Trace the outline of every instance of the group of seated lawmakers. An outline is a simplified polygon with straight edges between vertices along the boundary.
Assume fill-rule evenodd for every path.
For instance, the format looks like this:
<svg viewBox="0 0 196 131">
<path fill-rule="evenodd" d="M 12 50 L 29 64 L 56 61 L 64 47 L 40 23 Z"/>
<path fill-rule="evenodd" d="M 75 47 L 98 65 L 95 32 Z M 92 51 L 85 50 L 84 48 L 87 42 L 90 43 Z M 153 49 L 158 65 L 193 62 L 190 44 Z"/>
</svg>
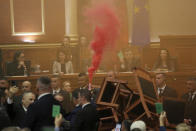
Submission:
<svg viewBox="0 0 196 131">
<path fill-rule="evenodd" d="M 41 72 L 40 67 L 42 65 L 36 65 L 35 67 L 31 67 L 31 61 L 25 59 L 25 55 L 24 52 L 20 51 L 16 51 L 11 62 L 6 62 L 5 67 L 5 75 L 12 76 L 23 76 L 23 75 L 27 76 L 31 74 L 32 73 L 39 73 Z M 141 66 L 141 62 L 140 57 L 134 55 L 130 48 L 128 48 L 122 53 L 116 58 L 118 58 L 118 62 L 114 64 L 114 67 L 116 71 L 123 72 L 132 72 L 134 67 L 139 67 Z M 64 49 L 60 49 L 62 50 L 58 50 L 56 56 L 57 56 L 52 65 L 52 71 L 50 71 L 54 74 L 67 74 L 74 73 L 73 65 L 71 55 Z M 155 72 L 158 71 L 162 71 L 171 72 L 176 71 L 176 68 L 175 61 L 172 57 L 171 58 L 167 49 L 161 49 L 157 59 L 154 65 L 151 70 L 146 64 L 146 70 Z M 87 62 L 80 65 L 81 67 L 82 72 L 87 72 L 88 68 L 91 64 L 91 60 L 89 59 L 88 58 Z M 103 65 L 100 65 L 99 70 L 98 68 L 97 72 L 104 72 L 106 71 Z M 85 61 L 85 58 L 84 60 L 81 61 Z"/>
<path fill-rule="evenodd" d="M 78 77 L 78 88 L 72 89 L 69 81 L 65 81 L 62 85 L 60 82 L 60 76 L 55 75 L 50 78 L 47 76 L 43 76 L 38 79 L 35 87 L 37 94 L 33 93 L 33 88 L 30 81 L 25 81 L 23 82 L 21 87 L 12 86 L 10 87 L 6 78 L 1 76 L 0 81 L 0 130 L 5 131 L 43 131 L 50 130 L 46 127 L 49 127 L 56 131 L 96 131 L 99 120 L 99 116 L 96 110 L 97 106 L 95 101 L 99 93 L 99 88 L 92 88 L 89 90 L 87 75 L 84 73 L 80 73 Z M 176 129 L 178 131 L 191 131 L 190 125 L 193 128 L 196 124 L 196 78 L 191 78 L 187 80 L 186 88 L 189 90 L 181 97 L 186 101 L 186 105 L 184 119 L 184 123 L 177 126 Z M 161 73 L 156 74 L 156 84 L 158 91 L 159 96 L 172 97 L 178 96 L 175 90 L 167 86 L 165 79 L 165 74 Z M 145 124 L 142 120 L 138 121 L 123 120 L 121 123 L 121 131 L 146 131 L 147 129 Z M 160 131 L 165 131 L 166 130 L 164 122 L 166 118 L 166 114 L 164 111 L 160 116 Z M 110 72 L 107 77 L 112 77 L 113 79 L 115 74 Z"/>
</svg>

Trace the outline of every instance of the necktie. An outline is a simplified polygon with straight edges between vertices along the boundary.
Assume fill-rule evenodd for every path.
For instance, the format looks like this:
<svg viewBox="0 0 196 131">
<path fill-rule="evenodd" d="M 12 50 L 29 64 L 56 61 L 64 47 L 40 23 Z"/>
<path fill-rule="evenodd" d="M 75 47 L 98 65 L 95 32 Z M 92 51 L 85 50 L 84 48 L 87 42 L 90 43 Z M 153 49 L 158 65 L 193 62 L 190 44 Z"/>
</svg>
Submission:
<svg viewBox="0 0 196 131">
<path fill-rule="evenodd" d="M 190 96 L 189 101 L 192 102 L 195 96 L 195 94 L 191 93 Z"/>
<path fill-rule="evenodd" d="M 159 96 L 162 96 L 163 94 L 163 89 L 159 89 Z"/>
</svg>

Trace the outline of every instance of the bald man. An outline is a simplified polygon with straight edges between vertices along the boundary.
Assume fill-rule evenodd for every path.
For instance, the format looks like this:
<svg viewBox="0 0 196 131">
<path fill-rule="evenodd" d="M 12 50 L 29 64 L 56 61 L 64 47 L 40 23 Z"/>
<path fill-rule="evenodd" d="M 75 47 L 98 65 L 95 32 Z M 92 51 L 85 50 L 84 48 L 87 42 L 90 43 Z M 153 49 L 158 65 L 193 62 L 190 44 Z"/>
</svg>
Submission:
<svg viewBox="0 0 196 131">
<path fill-rule="evenodd" d="M 22 96 L 22 100 L 20 104 L 12 102 L 9 102 L 7 107 L 9 115 L 11 119 L 14 126 L 17 126 L 22 127 L 22 126 L 24 123 L 25 116 L 27 111 L 27 108 L 30 107 L 28 106 L 34 102 L 36 96 L 35 95 L 33 92 L 25 92 Z"/>
<path fill-rule="evenodd" d="M 32 85 L 30 81 L 24 81 L 22 84 L 22 91 L 25 92 L 27 91 L 31 91 Z"/>
</svg>

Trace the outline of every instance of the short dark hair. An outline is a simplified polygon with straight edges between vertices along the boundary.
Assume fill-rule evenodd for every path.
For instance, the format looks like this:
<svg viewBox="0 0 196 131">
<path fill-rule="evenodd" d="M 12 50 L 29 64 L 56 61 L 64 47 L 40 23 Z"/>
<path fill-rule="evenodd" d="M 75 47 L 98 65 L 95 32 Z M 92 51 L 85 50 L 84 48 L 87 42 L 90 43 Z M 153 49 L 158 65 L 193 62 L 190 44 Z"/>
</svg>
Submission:
<svg viewBox="0 0 196 131">
<path fill-rule="evenodd" d="M 57 93 L 53 96 L 62 96 L 64 99 L 64 94 L 61 92 Z"/>
<path fill-rule="evenodd" d="M 80 93 L 79 91 L 80 95 L 81 96 L 85 97 L 88 102 L 92 101 L 91 100 L 91 92 L 87 89 L 80 89 Z"/>
<path fill-rule="evenodd" d="M 76 99 L 78 99 L 78 94 L 80 91 L 79 87 L 78 89 L 75 89 L 72 93 L 72 97 Z"/>
<path fill-rule="evenodd" d="M 49 88 L 51 83 L 51 79 L 47 76 L 41 76 L 38 80 L 40 83 Z"/>
<path fill-rule="evenodd" d="M 166 74 L 164 73 L 156 73 L 156 77 L 157 75 L 161 75 L 165 78 L 166 78 Z"/>
</svg>

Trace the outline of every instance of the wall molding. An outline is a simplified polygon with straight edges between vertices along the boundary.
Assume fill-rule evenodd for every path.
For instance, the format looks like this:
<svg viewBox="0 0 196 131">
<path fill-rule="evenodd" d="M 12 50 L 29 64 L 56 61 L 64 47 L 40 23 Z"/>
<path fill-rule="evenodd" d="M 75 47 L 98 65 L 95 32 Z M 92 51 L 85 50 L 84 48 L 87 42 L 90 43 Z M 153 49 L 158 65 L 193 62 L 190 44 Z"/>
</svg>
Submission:
<svg viewBox="0 0 196 131">
<path fill-rule="evenodd" d="M 45 33 L 45 19 L 44 4 L 44 0 L 41 0 L 41 15 L 42 27 L 42 31 L 40 32 L 15 32 L 15 28 L 14 17 L 14 0 L 10 0 L 10 13 L 11 27 L 12 36 L 25 36 L 32 35 L 30 36 L 35 35 L 44 35 Z"/>
<path fill-rule="evenodd" d="M 20 43 L 16 44 L 15 42 L 15 44 L 11 43 L 12 44 L 0 44 L 0 49 L 6 49 L 4 50 L 9 49 L 29 49 L 36 48 L 34 49 L 39 48 L 53 48 L 62 47 L 62 43 L 32 43 L 34 44 L 30 43 Z"/>
</svg>

